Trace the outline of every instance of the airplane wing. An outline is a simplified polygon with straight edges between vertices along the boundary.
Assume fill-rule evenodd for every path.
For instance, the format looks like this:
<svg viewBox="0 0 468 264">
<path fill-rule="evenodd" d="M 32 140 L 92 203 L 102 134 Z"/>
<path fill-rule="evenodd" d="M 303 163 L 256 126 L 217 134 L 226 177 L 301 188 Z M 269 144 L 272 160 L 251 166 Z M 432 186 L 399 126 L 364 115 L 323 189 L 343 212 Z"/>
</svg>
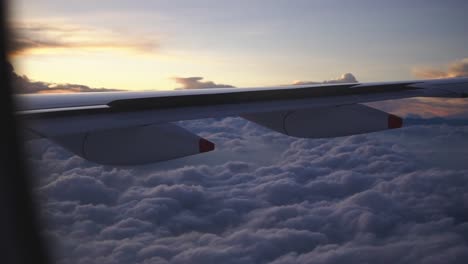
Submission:
<svg viewBox="0 0 468 264">
<path fill-rule="evenodd" d="M 135 165 L 167 160 L 214 150 L 214 144 L 172 123 L 176 121 L 233 116 L 239 116 L 276 131 L 290 136 L 308 138 L 336 137 L 398 128 L 402 126 L 402 118 L 361 104 L 377 101 L 415 97 L 432 97 L 463 98 L 468 96 L 468 78 L 451 78 L 446 79 L 374 83 L 327 84 L 250 88 L 233 88 L 140 92 L 115 92 L 56 94 L 34 94 L 17 96 L 18 107 L 16 114 L 23 122 L 25 138 L 29 139 L 45 137 L 54 141 L 81 157 L 100 164 L 119 165 Z"/>
</svg>

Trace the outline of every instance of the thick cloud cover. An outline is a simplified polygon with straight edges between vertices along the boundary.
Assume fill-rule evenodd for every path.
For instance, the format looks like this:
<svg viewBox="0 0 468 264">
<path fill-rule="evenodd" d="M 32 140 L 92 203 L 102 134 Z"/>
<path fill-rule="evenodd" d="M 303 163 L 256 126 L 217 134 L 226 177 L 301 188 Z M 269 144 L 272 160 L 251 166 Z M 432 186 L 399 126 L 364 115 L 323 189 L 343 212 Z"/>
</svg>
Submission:
<svg viewBox="0 0 468 264">
<path fill-rule="evenodd" d="M 447 66 L 446 69 L 423 68 L 417 68 L 413 70 L 414 75 L 418 77 L 425 78 L 439 78 L 462 77 L 468 77 L 468 57 L 463 59 L 454 61 Z"/>
<path fill-rule="evenodd" d="M 224 84 L 217 84 L 211 81 L 202 81 L 204 77 L 174 77 L 173 80 L 177 83 L 183 86 L 175 89 L 196 89 L 215 88 L 231 88 L 235 87 L 230 85 Z"/>
<path fill-rule="evenodd" d="M 468 126 L 448 126 L 444 124 L 412 126 L 398 130 L 332 139 L 295 139 L 272 132 L 239 118 L 227 118 L 181 122 L 181 125 L 217 143 L 217 151 L 173 161 L 141 167 L 119 168 L 101 166 L 82 160 L 46 140 L 31 141 L 29 157 L 38 181 L 37 193 L 41 200 L 47 235 L 51 240 L 55 255 L 60 263 L 331 263 L 464 263 L 468 257 L 468 165 Z"/>
<path fill-rule="evenodd" d="M 39 81 L 32 81 L 26 75 L 21 76 L 16 73 L 11 63 L 6 62 L 7 66 L 15 93 L 21 94 L 34 93 L 63 93 L 86 92 L 98 92 L 119 91 L 123 91 L 118 89 L 96 88 L 91 88 L 87 86 L 83 85 L 75 84 L 57 84 Z"/>
</svg>

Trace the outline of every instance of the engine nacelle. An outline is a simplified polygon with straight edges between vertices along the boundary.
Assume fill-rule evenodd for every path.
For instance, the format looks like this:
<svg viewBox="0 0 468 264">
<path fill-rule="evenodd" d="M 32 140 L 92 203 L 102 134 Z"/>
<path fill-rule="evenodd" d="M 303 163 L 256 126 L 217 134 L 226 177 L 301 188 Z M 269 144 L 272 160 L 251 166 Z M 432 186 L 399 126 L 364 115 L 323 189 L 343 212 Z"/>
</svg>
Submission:
<svg viewBox="0 0 468 264">
<path fill-rule="evenodd" d="M 256 123 L 276 131 L 290 136 L 304 138 L 325 138 L 345 136 L 373 132 L 402 127 L 403 121 L 400 117 L 369 107 L 362 105 L 357 104 L 336 107 L 303 109 L 299 110 L 251 114 L 241 116 L 248 120 Z"/>
<path fill-rule="evenodd" d="M 115 165 L 136 165 L 168 160 L 210 151 L 214 149 L 213 143 L 194 134 L 176 125 L 167 123 L 163 124 L 142 126 L 119 129 L 105 130 L 101 130 L 77 134 L 63 135 L 51 138 L 56 142 L 77 155 L 89 160 L 100 164 Z"/>
</svg>

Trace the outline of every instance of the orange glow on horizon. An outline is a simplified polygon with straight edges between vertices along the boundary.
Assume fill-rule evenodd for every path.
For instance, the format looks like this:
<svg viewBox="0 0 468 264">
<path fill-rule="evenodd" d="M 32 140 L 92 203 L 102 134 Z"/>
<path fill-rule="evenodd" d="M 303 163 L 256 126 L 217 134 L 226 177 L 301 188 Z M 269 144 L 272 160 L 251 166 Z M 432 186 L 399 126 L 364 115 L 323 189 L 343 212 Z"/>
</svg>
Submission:
<svg viewBox="0 0 468 264">
<path fill-rule="evenodd" d="M 445 117 L 456 116 L 466 114 L 468 113 L 467 99 L 459 98 L 408 98 L 410 99 L 391 100 L 379 102 L 368 103 L 369 106 L 403 117 L 407 117 L 411 115 L 417 115 L 424 118 Z"/>
</svg>

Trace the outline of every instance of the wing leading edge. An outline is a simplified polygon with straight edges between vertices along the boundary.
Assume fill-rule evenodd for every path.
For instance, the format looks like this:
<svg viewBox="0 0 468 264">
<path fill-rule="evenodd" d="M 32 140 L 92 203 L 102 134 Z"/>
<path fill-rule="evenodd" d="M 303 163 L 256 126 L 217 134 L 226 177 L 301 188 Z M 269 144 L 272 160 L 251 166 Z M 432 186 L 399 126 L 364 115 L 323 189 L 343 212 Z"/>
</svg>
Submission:
<svg viewBox="0 0 468 264">
<path fill-rule="evenodd" d="M 440 97 L 453 98 L 468 97 L 468 78 L 445 79 L 399 82 L 297 86 L 288 86 L 257 88 L 232 88 L 155 92 L 118 92 L 67 94 L 27 95 L 18 96 L 19 109 L 16 114 L 22 118 L 31 137 L 48 137 L 63 145 L 76 154 L 99 163 L 120 165 L 149 163 L 199 153 L 195 147 L 193 151 L 183 151 L 184 147 L 175 147 L 175 152 L 169 153 L 156 138 L 165 138 L 167 142 L 184 141 L 177 138 L 170 138 L 168 131 L 177 131 L 192 144 L 198 144 L 200 138 L 193 134 L 189 136 L 175 125 L 168 123 L 183 120 L 232 116 L 240 116 L 274 130 L 291 136 L 312 138 L 323 137 L 332 137 L 371 132 L 400 127 L 402 122 L 400 118 L 360 104 L 377 101 L 415 97 Z M 148 154 L 159 158 L 154 159 L 142 158 L 138 159 L 136 154 L 125 154 L 124 148 L 112 151 L 119 154 L 117 162 L 92 158 L 84 153 L 85 145 L 102 156 L 113 142 L 122 146 L 138 146 L 143 143 L 131 136 L 149 131 L 142 132 L 141 127 L 151 127 L 151 134 L 145 134 L 144 141 L 153 143 L 154 153 Z M 95 138 L 104 133 L 109 140 L 82 141 L 83 137 Z M 78 144 L 76 151 L 69 148 Z"/>
</svg>

